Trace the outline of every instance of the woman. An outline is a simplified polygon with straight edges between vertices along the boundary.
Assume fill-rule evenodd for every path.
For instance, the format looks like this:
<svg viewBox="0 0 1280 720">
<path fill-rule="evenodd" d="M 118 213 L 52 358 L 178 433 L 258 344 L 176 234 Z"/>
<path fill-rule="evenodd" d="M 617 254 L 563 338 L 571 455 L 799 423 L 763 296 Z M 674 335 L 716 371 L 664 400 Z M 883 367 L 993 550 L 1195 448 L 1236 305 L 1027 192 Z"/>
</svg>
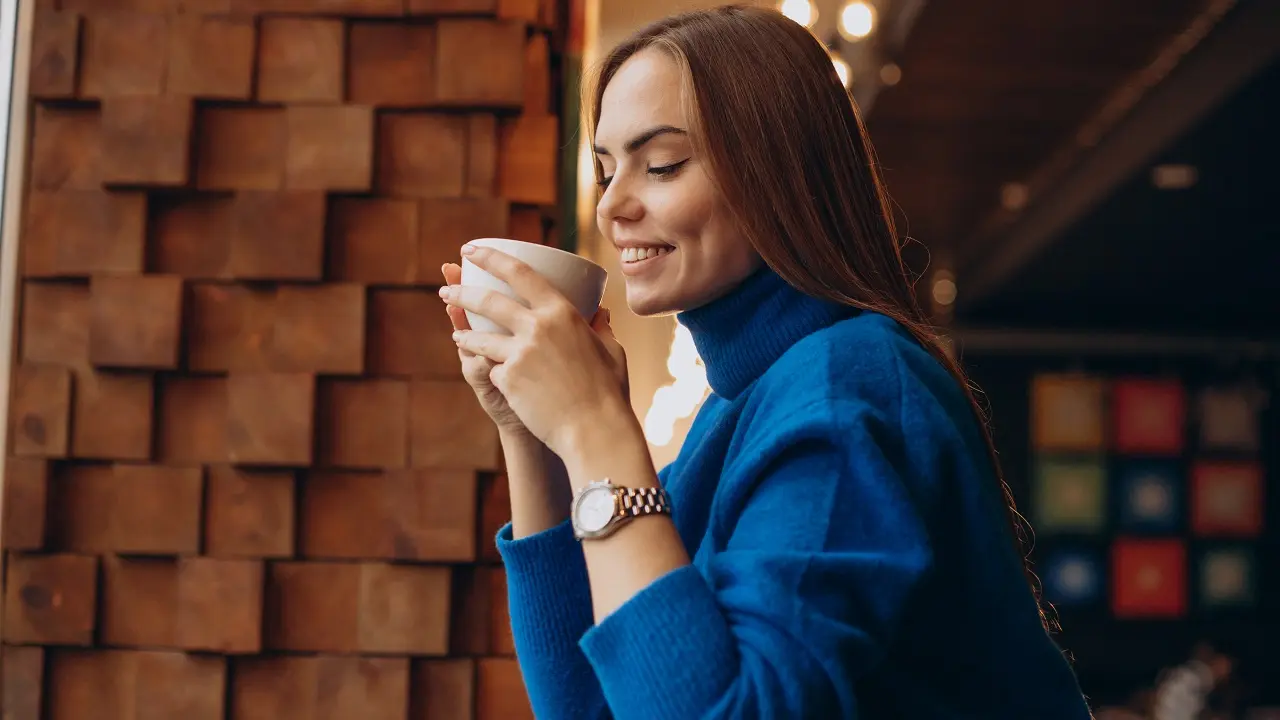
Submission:
<svg viewBox="0 0 1280 720">
<path fill-rule="evenodd" d="M 909 286 L 866 134 L 825 50 L 807 31 L 772 11 L 733 7 L 681 15 L 641 30 L 606 59 L 592 99 L 590 125 L 600 186 L 598 228 L 621 252 L 628 305 L 642 316 L 675 312 L 694 337 L 712 388 L 676 461 L 657 475 L 625 391 L 625 360 L 601 311 L 590 325 L 530 269 L 503 253 L 467 246 L 463 254 L 510 284 L 527 304 L 458 284 L 458 266 L 445 266 L 445 297 L 466 375 L 502 433 L 514 519 L 497 537 L 508 576 L 513 633 L 526 685 L 538 718 L 967 718 L 1037 720 L 1089 717 L 1073 674 L 1046 631 L 1019 557 L 988 439 L 963 379 L 925 327 Z M 472 310 L 511 330 L 510 337 L 468 331 L 463 310 Z"/>
</svg>

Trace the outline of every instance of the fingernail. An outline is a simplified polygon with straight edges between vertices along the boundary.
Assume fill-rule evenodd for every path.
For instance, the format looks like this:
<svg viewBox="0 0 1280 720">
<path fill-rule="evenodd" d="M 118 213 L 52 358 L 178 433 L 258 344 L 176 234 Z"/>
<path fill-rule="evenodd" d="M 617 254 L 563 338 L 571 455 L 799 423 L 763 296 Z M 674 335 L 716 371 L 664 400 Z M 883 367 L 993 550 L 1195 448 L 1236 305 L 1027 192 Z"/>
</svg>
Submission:
<svg viewBox="0 0 1280 720">
<path fill-rule="evenodd" d="M 476 251 L 476 247 L 469 243 L 462 245 L 461 252 L 462 255 L 471 255 Z"/>
<path fill-rule="evenodd" d="M 447 299 L 451 292 L 451 287 L 447 285 L 441 287 L 439 291 L 439 296 L 443 299 Z"/>
<path fill-rule="evenodd" d="M 452 333 L 452 340 L 456 343 L 460 341 L 463 336 L 463 332 L 459 330 Z"/>
</svg>

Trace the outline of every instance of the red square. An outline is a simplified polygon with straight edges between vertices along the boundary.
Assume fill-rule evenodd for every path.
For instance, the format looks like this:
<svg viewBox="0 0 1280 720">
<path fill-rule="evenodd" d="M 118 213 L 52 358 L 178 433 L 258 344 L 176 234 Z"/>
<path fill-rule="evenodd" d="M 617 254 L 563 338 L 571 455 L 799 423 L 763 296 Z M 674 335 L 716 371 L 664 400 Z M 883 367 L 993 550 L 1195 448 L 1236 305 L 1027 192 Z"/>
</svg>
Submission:
<svg viewBox="0 0 1280 720">
<path fill-rule="evenodd" d="M 1262 468 L 1258 463 L 1249 461 L 1199 461 L 1192 468 L 1191 528 L 1196 535 L 1215 537 L 1251 538 L 1260 535 L 1263 525 L 1263 491 Z"/>
<path fill-rule="evenodd" d="M 1181 454 L 1184 445 L 1186 410 L 1186 394 L 1182 383 L 1175 379 L 1127 378 L 1113 383 L 1113 411 L 1114 449 L 1122 453 L 1169 456 Z"/>
<path fill-rule="evenodd" d="M 1186 547 L 1180 539 L 1119 539 L 1112 547 L 1112 605 L 1115 616 L 1123 618 L 1177 618 L 1185 615 L 1187 604 L 1186 573 Z"/>
</svg>

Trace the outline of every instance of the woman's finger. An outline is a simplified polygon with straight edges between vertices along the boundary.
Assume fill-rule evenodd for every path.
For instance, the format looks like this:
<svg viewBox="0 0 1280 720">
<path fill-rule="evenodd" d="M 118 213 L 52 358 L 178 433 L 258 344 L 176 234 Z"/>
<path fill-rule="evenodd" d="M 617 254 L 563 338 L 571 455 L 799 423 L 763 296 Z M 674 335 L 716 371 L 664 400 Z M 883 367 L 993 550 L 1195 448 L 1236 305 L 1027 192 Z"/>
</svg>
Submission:
<svg viewBox="0 0 1280 720">
<path fill-rule="evenodd" d="M 453 326 L 454 330 L 470 330 L 471 328 L 465 312 L 462 308 L 451 306 L 446 306 L 447 312 Z"/>
<path fill-rule="evenodd" d="M 440 288 L 440 296 L 448 305 L 480 315 L 513 332 L 520 329 L 527 324 L 529 309 L 505 295 L 477 286 L 450 285 Z"/>
<path fill-rule="evenodd" d="M 508 284 L 517 295 L 536 307 L 562 298 L 559 292 L 545 279 L 524 262 L 509 254 L 494 249 L 467 244 L 463 248 L 463 253 L 467 255 L 472 263 Z"/>
<path fill-rule="evenodd" d="M 445 263 L 442 267 L 442 273 L 446 285 L 456 285 L 461 283 L 461 269 L 460 265 L 453 263 Z"/>
<path fill-rule="evenodd" d="M 506 362 L 511 355 L 515 339 L 511 336 L 474 331 L 455 331 L 452 337 L 460 349 L 499 364 Z"/>
</svg>

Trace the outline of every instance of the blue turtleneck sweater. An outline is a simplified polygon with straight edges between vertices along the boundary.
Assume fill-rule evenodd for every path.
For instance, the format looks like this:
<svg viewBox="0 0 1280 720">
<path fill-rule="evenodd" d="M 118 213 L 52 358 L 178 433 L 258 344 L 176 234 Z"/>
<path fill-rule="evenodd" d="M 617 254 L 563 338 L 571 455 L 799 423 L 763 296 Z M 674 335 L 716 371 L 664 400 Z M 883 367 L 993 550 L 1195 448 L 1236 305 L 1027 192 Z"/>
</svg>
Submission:
<svg viewBox="0 0 1280 720">
<path fill-rule="evenodd" d="M 1070 667 L 1044 630 L 1007 525 L 1002 499 L 973 413 L 954 379 L 893 320 L 803 296 L 766 267 L 722 299 L 678 317 L 695 339 L 713 392 L 699 412 L 677 459 L 658 475 L 673 500 L 673 519 L 694 562 L 654 582 L 594 626 L 585 562 L 568 523 L 514 542 L 508 525 L 497 538 L 508 576 L 510 614 L 516 649 L 534 711 L 540 720 L 568 718 L 659 720 L 786 718 L 871 718 L 1021 720 L 1085 720 L 1089 713 Z"/>
</svg>

